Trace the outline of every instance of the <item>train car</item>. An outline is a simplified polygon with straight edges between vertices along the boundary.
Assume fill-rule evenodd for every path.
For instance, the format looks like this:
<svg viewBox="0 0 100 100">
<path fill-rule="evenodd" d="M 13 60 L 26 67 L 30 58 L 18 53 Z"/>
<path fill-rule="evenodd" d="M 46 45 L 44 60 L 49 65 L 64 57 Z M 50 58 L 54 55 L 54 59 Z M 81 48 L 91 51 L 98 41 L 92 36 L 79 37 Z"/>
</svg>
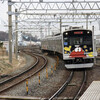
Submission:
<svg viewBox="0 0 100 100">
<path fill-rule="evenodd" d="M 57 53 L 61 54 L 63 57 L 62 52 L 62 35 L 58 34 L 57 35 L 51 36 L 49 36 L 41 40 L 41 47 L 42 51 L 47 51 L 55 53 L 53 54 Z"/>
<path fill-rule="evenodd" d="M 51 36 L 46 38 L 41 41 L 41 49 L 46 51 L 50 51 L 62 54 L 63 59 L 65 63 L 65 67 L 69 69 L 78 68 L 91 68 L 93 66 L 94 58 L 94 52 L 93 54 L 94 50 L 93 39 L 93 35 L 91 30 L 88 30 L 80 28 L 75 28 L 77 29 L 71 29 L 67 30 L 61 34 L 55 36 Z"/>
<path fill-rule="evenodd" d="M 94 53 L 93 44 L 93 35 L 91 30 L 81 29 L 71 29 L 73 30 L 68 30 L 63 33 L 63 40 L 62 38 L 63 42 L 63 59 L 65 62 L 66 69 L 67 68 L 86 68 L 84 67 L 88 68 L 93 66 L 94 56 L 93 51 Z"/>
</svg>

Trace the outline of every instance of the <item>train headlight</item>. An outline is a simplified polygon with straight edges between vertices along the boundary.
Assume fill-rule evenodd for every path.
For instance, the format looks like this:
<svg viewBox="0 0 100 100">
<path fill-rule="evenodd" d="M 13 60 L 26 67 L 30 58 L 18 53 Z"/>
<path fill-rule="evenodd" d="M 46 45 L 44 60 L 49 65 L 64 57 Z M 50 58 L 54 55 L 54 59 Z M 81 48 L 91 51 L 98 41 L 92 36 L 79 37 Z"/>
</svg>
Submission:
<svg viewBox="0 0 100 100">
<path fill-rule="evenodd" d="M 68 33 L 64 33 L 67 35 L 68 35 Z"/>
<path fill-rule="evenodd" d="M 87 33 L 89 34 L 91 32 L 88 31 Z"/>
</svg>

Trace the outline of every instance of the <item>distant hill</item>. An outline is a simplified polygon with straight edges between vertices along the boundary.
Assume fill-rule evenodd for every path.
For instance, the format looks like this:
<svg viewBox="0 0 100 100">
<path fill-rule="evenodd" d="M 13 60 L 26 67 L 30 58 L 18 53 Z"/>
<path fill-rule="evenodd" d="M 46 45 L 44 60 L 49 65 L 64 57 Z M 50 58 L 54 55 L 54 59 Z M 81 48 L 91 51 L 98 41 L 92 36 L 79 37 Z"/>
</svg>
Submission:
<svg viewBox="0 0 100 100">
<path fill-rule="evenodd" d="M 8 41 L 8 34 L 6 32 L 0 31 L 0 41 Z"/>
<path fill-rule="evenodd" d="M 24 32 L 23 36 L 22 34 L 23 40 L 28 41 L 30 41 L 31 38 L 31 42 L 32 41 L 36 42 L 41 40 L 37 39 L 37 36 L 34 36 L 34 37 L 30 34 L 25 34 Z"/>
</svg>

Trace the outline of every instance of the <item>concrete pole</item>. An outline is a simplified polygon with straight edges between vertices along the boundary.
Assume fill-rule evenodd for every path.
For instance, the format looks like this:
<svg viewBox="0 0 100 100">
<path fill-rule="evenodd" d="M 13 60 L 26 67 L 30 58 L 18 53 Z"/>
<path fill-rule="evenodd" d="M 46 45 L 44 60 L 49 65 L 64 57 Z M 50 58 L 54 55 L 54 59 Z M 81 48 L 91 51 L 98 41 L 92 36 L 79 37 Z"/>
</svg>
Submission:
<svg viewBox="0 0 100 100">
<path fill-rule="evenodd" d="M 31 34 L 30 36 L 30 49 L 31 47 Z"/>
<path fill-rule="evenodd" d="M 98 21 L 99 29 L 100 31 L 100 20 Z"/>
<path fill-rule="evenodd" d="M 8 30 L 9 34 L 9 63 L 12 63 L 12 16 L 11 9 L 12 3 L 11 5 L 11 0 L 8 0 L 8 24 L 9 30 L 8 28 L 9 32 Z"/>
<path fill-rule="evenodd" d="M 93 53 L 95 50 L 94 47 L 95 49 L 94 44 L 94 26 L 92 26 L 92 38 L 93 48 Z"/>
<path fill-rule="evenodd" d="M 62 20 L 60 15 L 60 35 L 62 32 Z"/>
<path fill-rule="evenodd" d="M 96 40 L 94 36 L 94 26 L 92 26 L 92 39 L 93 43 L 92 41 L 93 45 L 93 49 L 94 59 L 94 64 L 96 64 L 96 55 L 97 57 L 96 48 Z"/>
<path fill-rule="evenodd" d="M 48 24 L 48 35 L 50 35 L 50 21 Z"/>
<path fill-rule="evenodd" d="M 18 24 L 17 19 L 18 21 L 17 9 L 15 9 L 15 14 L 16 12 L 15 17 L 15 27 L 16 33 L 15 46 L 15 51 L 16 59 L 18 59 Z"/>
<path fill-rule="evenodd" d="M 45 32 L 44 37 L 48 36 L 47 35 L 47 28 L 45 28 Z"/>
<path fill-rule="evenodd" d="M 86 29 L 88 29 L 88 16 L 90 15 L 87 15 L 86 18 Z"/>
<path fill-rule="evenodd" d="M 42 30 L 42 26 L 40 29 L 40 36 L 42 40 L 43 37 Z"/>
</svg>

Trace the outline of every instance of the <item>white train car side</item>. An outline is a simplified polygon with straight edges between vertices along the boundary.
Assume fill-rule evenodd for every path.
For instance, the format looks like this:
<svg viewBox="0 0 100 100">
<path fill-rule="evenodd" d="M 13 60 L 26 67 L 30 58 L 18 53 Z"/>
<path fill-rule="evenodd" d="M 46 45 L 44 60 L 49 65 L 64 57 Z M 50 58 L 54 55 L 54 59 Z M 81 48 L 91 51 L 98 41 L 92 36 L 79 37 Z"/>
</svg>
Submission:
<svg viewBox="0 0 100 100">
<path fill-rule="evenodd" d="M 62 49 L 63 51 L 62 46 L 62 35 L 57 35 L 59 36 L 50 36 L 46 38 L 41 40 L 41 49 L 45 51 L 51 51 L 55 53 L 56 52 L 62 54 Z"/>
</svg>

